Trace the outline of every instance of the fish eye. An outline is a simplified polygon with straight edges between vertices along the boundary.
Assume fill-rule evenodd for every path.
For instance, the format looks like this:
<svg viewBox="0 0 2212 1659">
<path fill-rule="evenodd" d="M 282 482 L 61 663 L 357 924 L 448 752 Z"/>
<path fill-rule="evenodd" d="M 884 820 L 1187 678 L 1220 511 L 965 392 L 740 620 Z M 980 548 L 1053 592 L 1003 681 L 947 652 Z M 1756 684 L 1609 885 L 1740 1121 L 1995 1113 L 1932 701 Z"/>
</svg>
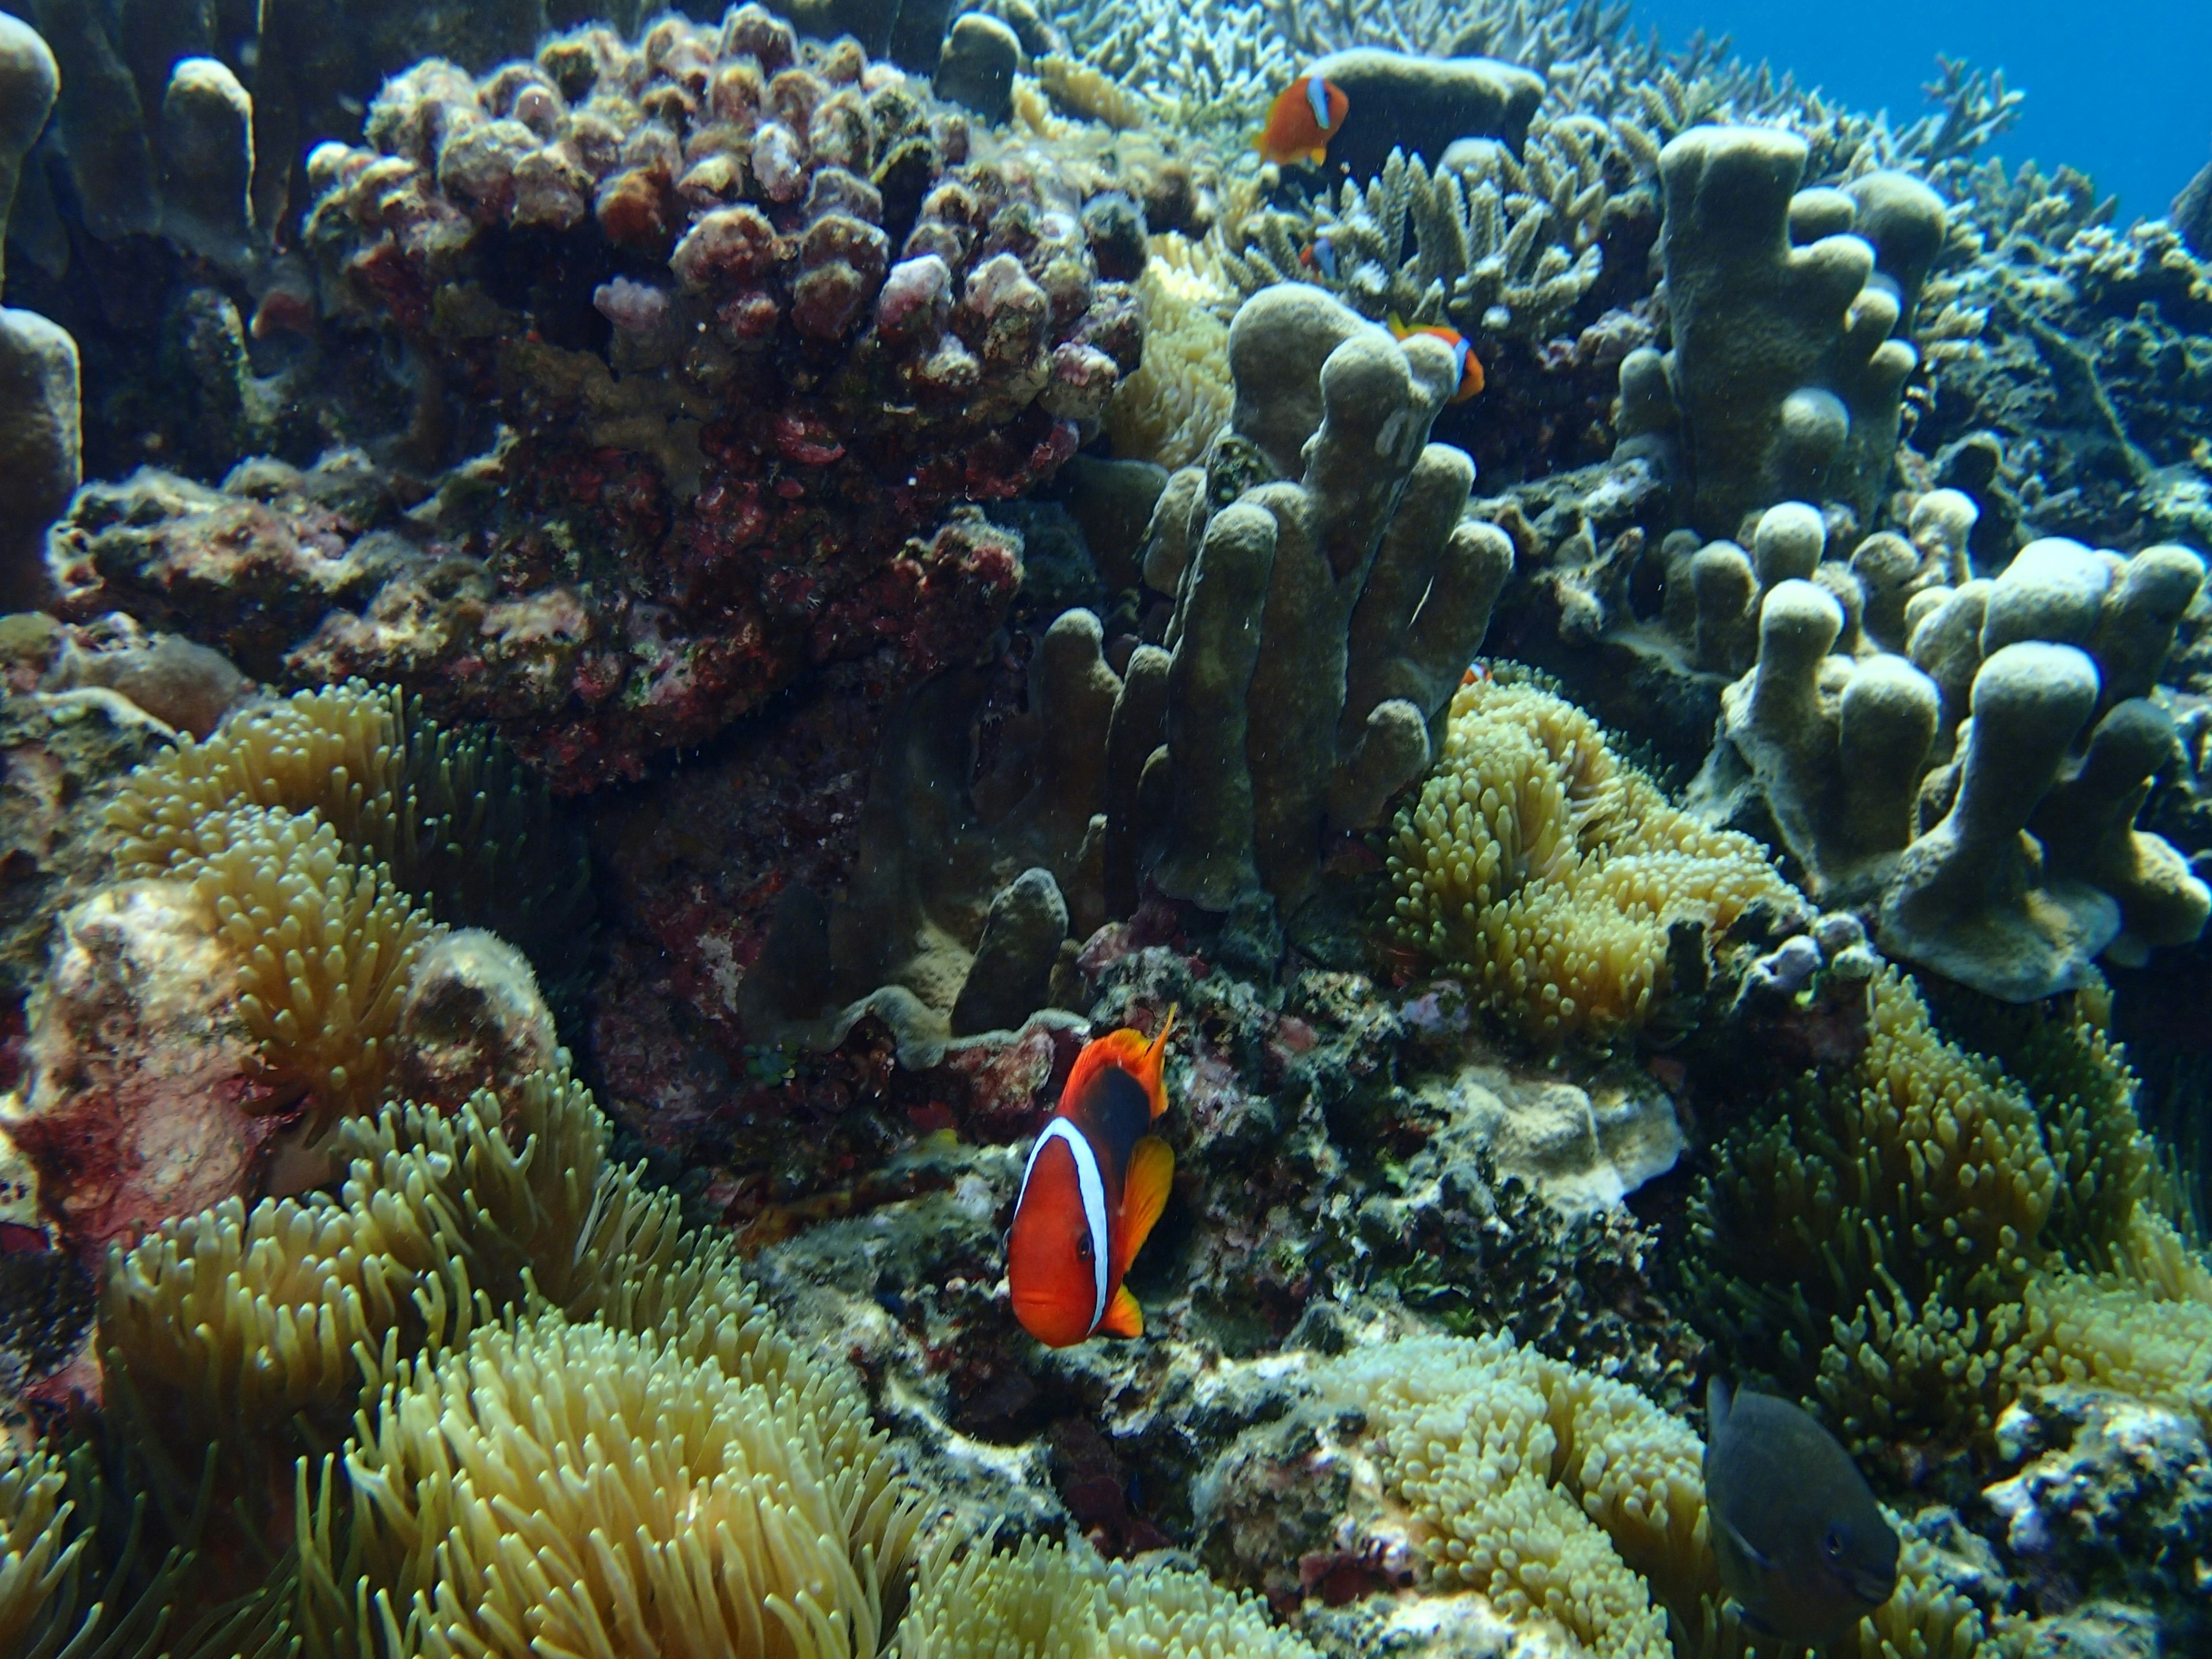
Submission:
<svg viewBox="0 0 2212 1659">
<path fill-rule="evenodd" d="M 1825 1534 L 1822 1540 L 1823 1553 L 1831 1561 L 1840 1560 L 1844 1553 L 1845 1542 L 1844 1536 L 1839 1529 L 1831 1528 Z"/>
<path fill-rule="evenodd" d="M 1087 1262 L 1091 1260 L 1093 1252 L 1090 1238 L 1086 1236 L 1079 1240 L 1077 1252 L 1079 1261 Z"/>
</svg>

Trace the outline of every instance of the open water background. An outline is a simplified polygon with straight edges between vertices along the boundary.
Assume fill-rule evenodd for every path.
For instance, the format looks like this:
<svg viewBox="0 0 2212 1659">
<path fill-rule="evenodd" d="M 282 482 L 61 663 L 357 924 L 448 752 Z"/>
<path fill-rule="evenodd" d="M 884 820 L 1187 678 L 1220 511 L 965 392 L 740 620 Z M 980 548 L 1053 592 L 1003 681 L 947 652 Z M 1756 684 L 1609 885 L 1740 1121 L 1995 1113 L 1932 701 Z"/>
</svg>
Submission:
<svg viewBox="0 0 2212 1659">
<path fill-rule="evenodd" d="M 1738 52 L 1753 62 L 1762 58 L 1856 106 L 1887 109 L 1900 125 L 1923 112 L 1922 83 L 1936 78 L 1937 52 L 2005 70 L 2008 82 L 2028 94 L 2021 120 L 1994 149 L 2010 165 L 2030 156 L 2047 167 L 2063 161 L 2088 173 L 2103 192 L 2119 196 L 2123 218 L 2159 216 L 2193 173 L 2212 157 L 2212 0 L 1635 0 L 1632 18 L 1638 28 L 1658 27 L 1669 45 L 1698 29 L 1733 34 Z"/>
</svg>

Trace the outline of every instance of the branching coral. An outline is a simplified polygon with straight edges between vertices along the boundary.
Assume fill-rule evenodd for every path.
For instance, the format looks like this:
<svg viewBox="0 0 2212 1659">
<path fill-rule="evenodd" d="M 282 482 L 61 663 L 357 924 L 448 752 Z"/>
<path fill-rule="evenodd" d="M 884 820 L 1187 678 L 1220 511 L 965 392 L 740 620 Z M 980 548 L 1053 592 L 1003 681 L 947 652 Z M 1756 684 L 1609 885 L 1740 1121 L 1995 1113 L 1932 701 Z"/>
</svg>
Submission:
<svg viewBox="0 0 2212 1659">
<path fill-rule="evenodd" d="M 1471 162 L 1431 164 L 1394 150 L 1382 172 L 1363 186 L 1346 180 L 1335 203 L 1322 200 L 1312 218 L 1277 214 L 1259 220 L 1254 241 L 1226 260 L 1227 268 L 1248 293 L 1273 282 L 1303 280 L 1323 285 L 1372 320 L 1449 321 L 1470 336 L 1543 339 L 1557 331 L 1602 272 L 1598 233 L 1609 192 L 1600 149 L 1577 125 L 1559 124 L 1531 138 L 1524 161 L 1493 146 Z M 1318 241 L 1328 244 L 1327 261 L 1309 252 Z"/>
<path fill-rule="evenodd" d="M 1398 812 L 1388 848 L 1395 936 L 1431 963 L 1468 975 L 1472 989 L 1529 1036 L 1548 1042 L 1585 1033 L 1603 1036 L 1642 1025 L 1668 987 L 1670 929 L 1692 922 L 1716 938 L 1757 903 L 1790 912 L 1802 903 L 1748 836 L 1709 830 L 1670 805 L 1650 781 L 1617 760 L 1590 717 L 1546 690 L 1476 677 L 1454 695 L 1440 759 L 1416 800 Z"/>
</svg>

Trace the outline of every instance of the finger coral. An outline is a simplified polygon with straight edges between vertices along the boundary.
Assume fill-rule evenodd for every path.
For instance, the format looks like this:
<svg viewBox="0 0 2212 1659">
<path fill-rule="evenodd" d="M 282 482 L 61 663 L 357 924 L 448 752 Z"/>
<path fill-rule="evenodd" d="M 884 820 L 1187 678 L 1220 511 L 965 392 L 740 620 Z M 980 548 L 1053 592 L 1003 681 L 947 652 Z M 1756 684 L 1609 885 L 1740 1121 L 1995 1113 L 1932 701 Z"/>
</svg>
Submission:
<svg viewBox="0 0 2212 1659">
<path fill-rule="evenodd" d="M 2155 545 L 2129 558 L 2052 538 L 2030 544 L 1996 578 L 1921 584 L 1894 617 L 1905 654 L 1876 648 L 1861 629 L 1885 596 L 1869 550 L 1891 542 L 1899 571 L 1917 569 L 1915 550 L 1894 535 L 1862 542 L 1849 568 L 1825 562 L 1809 536 L 1802 556 L 1758 570 L 1764 586 L 1754 599 L 1746 564 L 1735 611 L 1757 617 L 1757 665 L 1722 695 L 1723 737 L 1715 767 L 1745 769 L 1817 897 L 1879 905 L 1883 949 L 2008 1002 L 2025 1003 L 2084 984 L 2097 957 L 2140 965 L 2152 951 L 2194 940 L 2212 913 L 2212 895 L 2171 843 L 2136 824 L 2156 775 L 2176 750 L 2174 722 L 2148 696 L 2205 575 L 2203 559 L 2179 546 Z M 1763 515 L 1760 536 L 1778 514 L 1810 515 L 1804 504 L 1784 503 Z M 1708 545 L 1692 561 L 1691 575 L 1717 551 Z M 1953 534 L 1923 526 L 1933 546 Z"/>
<path fill-rule="evenodd" d="M 1432 964 L 1468 975 L 1471 988 L 1529 1036 L 1553 1043 L 1576 1034 L 1604 1035 L 1642 1025 L 1668 988 L 1670 929 L 1692 922 L 1717 938 L 1759 902 L 1791 912 L 1802 903 L 1748 836 L 1707 829 L 1669 804 L 1655 784 L 1615 758 L 1595 720 L 1560 698 L 1531 685 L 1474 677 L 1453 696 L 1441 757 L 1415 800 L 1398 812 L 1387 848 L 1395 937 Z"/>
</svg>

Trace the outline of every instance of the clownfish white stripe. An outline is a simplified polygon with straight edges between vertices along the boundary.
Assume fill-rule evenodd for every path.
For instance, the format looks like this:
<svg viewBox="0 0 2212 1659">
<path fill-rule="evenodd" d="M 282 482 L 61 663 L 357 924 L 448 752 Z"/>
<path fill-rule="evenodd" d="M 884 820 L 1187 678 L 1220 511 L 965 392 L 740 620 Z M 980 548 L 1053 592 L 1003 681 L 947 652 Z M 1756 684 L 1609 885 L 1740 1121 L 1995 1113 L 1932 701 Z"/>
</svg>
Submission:
<svg viewBox="0 0 2212 1659">
<path fill-rule="evenodd" d="M 1109 1232 L 1103 1177 L 1090 1143 L 1069 1120 L 1055 1117 L 1037 1138 L 1027 1162 L 1016 1206 L 1018 1213 L 1024 1201 L 1038 1158 L 1048 1145 L 1057 1139 L 1066 1143 L 1073 1161 L 1091 1243 L 1096 1304 L 1091 1327 L 1094 1331 L 1105 1316 L 1109 1291 Z"/>
<path fill-rule="evenodd" d="M 1327 84 L 1321 76 L 1312 76 L 1308 78 L 1307 87 L 1309 103 L 1316 126 L 1324 135 L 1329 131 L 1330 125 Z"/>
</svg>

